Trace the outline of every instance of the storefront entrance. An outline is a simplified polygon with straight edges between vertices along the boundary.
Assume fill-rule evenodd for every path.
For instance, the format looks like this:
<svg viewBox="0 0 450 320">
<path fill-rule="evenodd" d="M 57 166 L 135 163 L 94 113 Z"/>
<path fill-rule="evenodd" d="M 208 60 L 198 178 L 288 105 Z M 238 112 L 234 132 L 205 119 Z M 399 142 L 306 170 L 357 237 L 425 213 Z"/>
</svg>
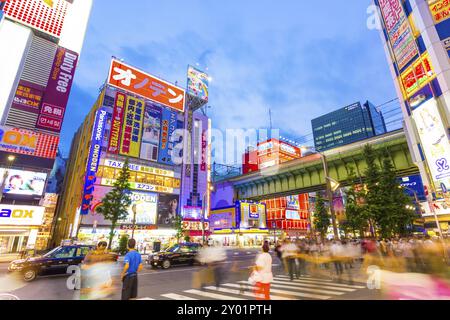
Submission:
<svg viewBox="0 0 450 320">
<path fill-rule="evenodd" d="M 29 237 L 29 231 L 24 231 L 22 232 L 0 232 L 0 255 L 4 255 L 17 254 L 26 249 Z"/>
</svg>

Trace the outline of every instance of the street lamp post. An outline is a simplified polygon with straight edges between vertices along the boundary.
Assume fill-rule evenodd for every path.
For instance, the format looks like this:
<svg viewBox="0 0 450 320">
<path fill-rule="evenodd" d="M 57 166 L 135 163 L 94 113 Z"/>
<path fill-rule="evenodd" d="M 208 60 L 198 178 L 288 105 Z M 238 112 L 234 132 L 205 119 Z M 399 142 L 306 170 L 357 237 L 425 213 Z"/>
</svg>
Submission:
<svg viewBox="0 0 450 320">
<path fill-rule="evenodd" d="M 336 239 L 340 239 L 337 227 L 336 218 L 334 209 L 333 204 L 333 192 L 331 188 L 331 180 L 329 176 L 328 167 L 326 157 L 323 153 L 319 153 L 321 157 L 323 165 L 325 179 L 326 181 L 326 191 L 329 203 L 329 208 L 332 221 L 333 231 L 335 240 Z"/>
<path fill-rule="evenodd" d="M 1 202 L 3 198 L 3 194 L 6 182 L 6 180 L 8 176 L 9 170 L 12 166 L 16 158 L 14 155 L 9 155 L 7 158 L 8 163 L 7 168 L 5 168 L 3 177 L 2 182 L 0 188 L 0 202 Z"/>
</svg>

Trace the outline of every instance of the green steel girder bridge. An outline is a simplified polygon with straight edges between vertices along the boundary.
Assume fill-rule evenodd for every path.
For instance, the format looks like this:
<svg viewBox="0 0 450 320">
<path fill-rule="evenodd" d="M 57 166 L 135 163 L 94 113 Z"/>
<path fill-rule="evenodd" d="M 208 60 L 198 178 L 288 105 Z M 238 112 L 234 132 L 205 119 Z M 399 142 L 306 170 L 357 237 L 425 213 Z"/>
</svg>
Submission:
<svg viewBox="0 0 450 320">
<path fill-rule="evenodd" d="M 323 163 L 321 154 L 314 154 L 303 158 L 284 163 L 279 166 L 271 167 L 261 171 L 226 179 L 233 184 L 237 198 L 241 200 L 249 200 L 258 201 L 272 198 L 319 191 L 326 189 Z M 398 176 L 405 176 L 419 173 L 419 169 L 413 162 L 409 150 L 405 134 L 402 129 L 383 135 L 323 152 L 328 164 L 329 177 L 340 182 L 342 187 L 349 185 L 348 176 L 350 165 L 354 168 L 356 175 L 364 182 L 364 172 L 367 166 L 363 156 L 363 147 L 369 143 L 376 150 L 387 149 Z M 377 164 L 382 164 L 380 157 Z"/>
</svg>

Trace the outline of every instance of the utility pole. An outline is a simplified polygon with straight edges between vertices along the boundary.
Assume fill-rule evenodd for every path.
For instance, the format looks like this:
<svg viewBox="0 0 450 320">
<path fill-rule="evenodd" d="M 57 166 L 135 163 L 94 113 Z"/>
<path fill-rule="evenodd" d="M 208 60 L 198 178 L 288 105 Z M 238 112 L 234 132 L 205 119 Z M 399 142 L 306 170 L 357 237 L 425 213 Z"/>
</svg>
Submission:
<svg viewBox="0 0 450 320">
<path fill-rule="evenodd" d="M 320 153 L 322 159 L 325 178 L 326 180 L 326 191 L 329 203 L 329 208 L 332 221 L 334 237 L 336 240 L 340 239 L 337 227 L 336 218 L 334 209 L 333 204 L 333 193 L 331 189 L 331 182 L 329 178 L 328 166 L 326 157 L 324 154 Z"/>
</svg>

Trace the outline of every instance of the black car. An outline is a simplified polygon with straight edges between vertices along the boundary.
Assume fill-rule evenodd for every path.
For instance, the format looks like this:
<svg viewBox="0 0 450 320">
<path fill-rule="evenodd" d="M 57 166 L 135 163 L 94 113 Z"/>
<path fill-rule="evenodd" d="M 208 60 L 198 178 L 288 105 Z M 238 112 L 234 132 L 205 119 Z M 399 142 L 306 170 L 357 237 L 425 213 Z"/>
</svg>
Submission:
<svg viewBox="0 0 450 320">
<path fill-rule="evenodd" d="M 167 269 L 174 265 L 179 265 L 183 264 L 192 265 L 194 264 L 198 253 L 201 248 L 201 245 L 196 243 L 183 243 L 174 245 L 163 251 L 150 255 L 147 262 L 153 268 L 162 267 L 163 269 Z"/>
<path fill-rule="evenodd" d="M 68 246 L 60 246 L 41 256 L 18 260 L 11 262 L 8 268 L 8 272 L 20 272 L 24 280 L 28 282 L 33 281 L 37 276 L 63 274 L 67 273 L 69 267 L 72 266 L 81 264 L 84 258 L 88 252 L 95 248 L 94 246 L 82 245 L 70 245 Z"/>
</svg>

